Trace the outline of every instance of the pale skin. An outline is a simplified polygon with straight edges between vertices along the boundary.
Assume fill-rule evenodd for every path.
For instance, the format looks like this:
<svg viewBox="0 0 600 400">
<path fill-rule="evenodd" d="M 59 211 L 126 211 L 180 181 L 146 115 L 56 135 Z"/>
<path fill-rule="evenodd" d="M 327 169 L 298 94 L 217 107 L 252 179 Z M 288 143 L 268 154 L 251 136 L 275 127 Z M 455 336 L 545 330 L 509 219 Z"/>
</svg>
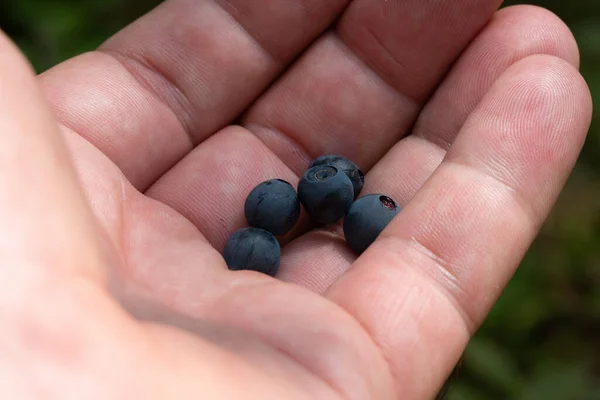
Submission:
<svg viewBox="0 0 600 400">
<path fill-rule="evenodd" d="M 9 38 L 0 38 L 0 202 L 2 273 L 0 281 L 0 399 L 430 399 L 436 395 L 474 333 L 510 279 L 557 198 L 581 150 L 591 118 L 590 92 L 578 71 L 578 48 L 566 25 L 547 10 L 522 6 L 497 11 L 498 0 L 348 0 L 322 1 L 170 0 L 106 42 L 98 51 L 76 57 L 36 77 Z M 279 177 L 295 184 L 311 157 L 334 152 L 355 160 L 367 173 L 364 193 L 384 192 L 397 200 L 404 210 L 360 258 L 353 254 L 342 241 L 339 227 L 313 229 L 304 215 L 298 228 L 283 240 L 282 266 L 276 279 L 250 272 L 229 272 L 219 253 L 228 235 L 243 225 L 243 202 L 251 187 L 264 180 Z"/>
</svg>

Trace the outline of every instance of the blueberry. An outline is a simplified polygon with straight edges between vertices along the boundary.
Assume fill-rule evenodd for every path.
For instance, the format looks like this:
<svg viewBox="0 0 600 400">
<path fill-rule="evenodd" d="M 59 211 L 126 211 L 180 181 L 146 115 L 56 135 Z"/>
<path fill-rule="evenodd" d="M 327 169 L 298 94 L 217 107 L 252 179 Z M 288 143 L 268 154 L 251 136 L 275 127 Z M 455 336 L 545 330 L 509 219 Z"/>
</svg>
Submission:
<svg viewBox="0 0 600 400">
<path fill-rule="evenodd" d="M 284 235 L 292 229 L 298 220 L 300 213 L 300 203 L 294 187 L 287 182 L 279 179 L 273 179 L 264 182 L 255 187 L 250 193 L 246 200 L 244 210 L 247 221 L 250 226 L 266 230 L 275 235 Z"/>
<path fill-rule="evenodd" d="M 279 267 L 281 250 L 278 241 L 270 232 L 257 228 L 250 227 L 241 229 L 232 234 L 228 240 L 223 251 L 223 256 L 229 269 L 234 271 L 241 270 L 251 270 L 260 272 L 271 276 L 275 275 Z"/>
<path fill-rule="evenodd" d="M 348 244 L 356 253 L 360 254 L 366 250 L 376 239 L 379 235 L 400 211 L 400 207 L 389 197 L 381 194 L 374 194 L 363 196 L 353 203 L 345 217 L 343 227 L 345 237 Z"/>
<path fill-rule="evenodd" d="M 364 180 L 364 175 L 358 166 L 353 162 L 346 158 L 335 155 L 325 155 L 317 158 L 310 163 L 309 168 L 320 165 L 330 165 L 345 173 L 351 179 L 354 189 L 354 198 L 357 198 L 363 188 Z"/>
<path fill-rule="evenodd" d="M 314 222 L 321 224 L 330 224 L 338 221 L 346 212 L 352 204 L 354 191 L 351 180 L 343 173 L 333 166 L 325 165 L 320 165 L 311 168 L 304 174 L 298 185 L 298 196 L 302 204 Z"/>
</svg>

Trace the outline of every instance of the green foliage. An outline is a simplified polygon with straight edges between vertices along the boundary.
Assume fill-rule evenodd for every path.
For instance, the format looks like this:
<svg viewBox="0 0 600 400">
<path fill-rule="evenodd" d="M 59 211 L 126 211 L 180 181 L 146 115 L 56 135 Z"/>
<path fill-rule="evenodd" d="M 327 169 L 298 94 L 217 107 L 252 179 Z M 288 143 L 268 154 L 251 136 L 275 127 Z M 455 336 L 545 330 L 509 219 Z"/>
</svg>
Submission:
<svg viewBox="0 0 600 400">
<path fill-rule="evenodd" d="M 455 375 L 449 382 L 448 400 L 484 400 L 505 399 L 528 400 L 585 400 L 600 399 L 600 130 L 600 111 L 596 110 L 593 123 L 584 151 L 566 188 L 546 225 L 488 319 L 470 344 Z M 71 56 L 93 49 L 121 28 L 158 4 L 158 0 L 4 0 L 0 4 L 0 26 L 14 38 L 40 72 Z M 534 0 L 533 3 L 549 8 L 566 21 L 579 43 L 581 52 L 581 70 L 595 97 L 600 96 L 600 0 Z M 506 6 L 522 1 L 507 1 Z"/>
<path fill-rule="evenodd" d="M 3 0 L 0 4 L 0 26 L 14 39 L 40 72 L 72 56 L 95 48 L 110 36 L 160 2 L 160 0 L 88 0 L 84 1 L 72 0 Z"/>
</svg>

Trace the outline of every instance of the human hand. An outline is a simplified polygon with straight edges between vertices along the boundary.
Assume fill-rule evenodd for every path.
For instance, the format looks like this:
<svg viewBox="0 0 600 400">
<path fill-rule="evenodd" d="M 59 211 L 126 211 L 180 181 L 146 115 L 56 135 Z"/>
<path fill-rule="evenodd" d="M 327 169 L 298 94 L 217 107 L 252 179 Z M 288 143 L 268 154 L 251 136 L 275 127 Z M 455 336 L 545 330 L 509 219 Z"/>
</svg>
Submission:
<svg viewBox="0 0 600 400">
<path fill-rule="evenodd" d="M 581 149 L 590 120 L 591 100 L 585 83 L 577 71 L 578 51 L 566 26 L 544 9 L 517 6 L 495 13 L 500 0 L 391 1 L 387 0 L 219 1 L 170 0 L 105 43 L 98 52 L 82 55 L 34 78 L 23 59 L 5 37 L 0 40 L 0 131 L 2 135 L 0 190 L 3 264 L 0 293 L 0 399 L 199 399 L 426 399 L 434 397 L 522 258 L 559 193 Z M 271 177 L 295 182 L 312 157 L 331 152 L 352 158 L 367 172 L 364 194 L 383 191 L 405 208 L 372 247 L 357 259 L 341 239 L 339 228 L 312 230 L 305 217 L 285 242 L 278 280 L 250 272 L 229 272 L 219 253 L 228 235 L 244 224 L 243 201 L 252 186 Z M 47 111 L 43 94 L 55 113 Z M 341 15 L 332 29 L 322 32 Z"/>
</svg>

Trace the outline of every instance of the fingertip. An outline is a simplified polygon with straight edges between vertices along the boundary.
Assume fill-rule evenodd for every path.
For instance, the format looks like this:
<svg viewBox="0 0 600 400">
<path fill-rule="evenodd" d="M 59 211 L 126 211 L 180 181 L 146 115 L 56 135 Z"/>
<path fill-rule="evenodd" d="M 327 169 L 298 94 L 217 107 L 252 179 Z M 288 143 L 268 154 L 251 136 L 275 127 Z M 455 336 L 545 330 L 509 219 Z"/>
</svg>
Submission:
<svg viewBox="0 0 600 400">
<path fill-rule="evenodd" d="M 524 38 L 541 40 L 541 44 L 546 53 L 555 55 L 565 60 L 578 69 L 580 62 L 580 55 L 577 42 L 572 32 L 567 24 L 555 13 L 543 7 L 523 4 L 506 7 L 498 11 L 495 18 L 510 25 L 511 30 L 522 31 Z"/>
<path fill-rule="evenodd" d="M 576 68 L 568 61 L 560 57 L 546 54 L 536 54 L 523 58 L 515 63 L 499 78 L 491 89 L 487 99 L 482 105 L 488 110 L 487 117 L 493 119 L 495 115 L 512 108 L 512 122 L 516 124 L 515 129 L 521 129 L 523 134 L 531 135 L 535 132 L 553 132 L 560 135 L 569 137 L 569 143 L 564 143 L 575 149 L 582 145 L 592 117 L 592 103 L 590 90 L 585 80 Z"/>
</svg>

